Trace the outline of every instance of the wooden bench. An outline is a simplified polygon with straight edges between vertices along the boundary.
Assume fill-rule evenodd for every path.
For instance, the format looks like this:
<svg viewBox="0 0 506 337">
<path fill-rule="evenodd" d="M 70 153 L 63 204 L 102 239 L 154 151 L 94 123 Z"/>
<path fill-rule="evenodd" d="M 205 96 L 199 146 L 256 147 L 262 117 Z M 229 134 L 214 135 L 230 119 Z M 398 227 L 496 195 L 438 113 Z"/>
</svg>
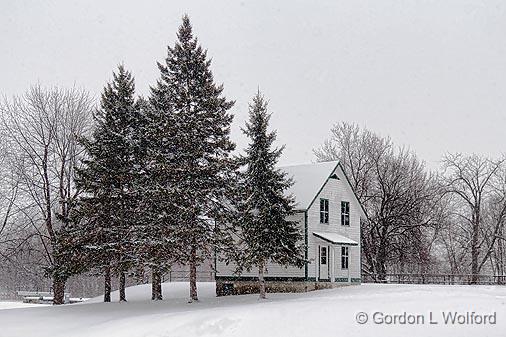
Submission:
<svg viewBox="0 0 506 337">
<path fill-rule="evenodd" d="M 17 295 L 23 297 L 23 302 L 26 303 L 49 304 L 53 303 L 53 293 L 49 292 L 29 291 L 19 291 L 18 290 Z M 64 298 L 64 303 L 70 303 L 70 295 L 69 293 L 65 293 Z"/>
</svg>

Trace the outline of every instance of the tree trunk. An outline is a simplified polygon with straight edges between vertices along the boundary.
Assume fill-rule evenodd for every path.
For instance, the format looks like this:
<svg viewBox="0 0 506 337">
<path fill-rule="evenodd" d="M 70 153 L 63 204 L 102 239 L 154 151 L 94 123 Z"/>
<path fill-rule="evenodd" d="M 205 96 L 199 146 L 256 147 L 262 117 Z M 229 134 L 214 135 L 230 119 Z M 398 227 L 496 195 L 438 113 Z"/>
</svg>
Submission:
<svg viewBox="0 0 506 337">
<path fill-rule="evenodd" d="M 163 299 L 162 294 L 161 275 L 159 269 L 153 266 L 152 271 L 152 300 L 161 300 Z"/>
<path fill-rule="evenodd" d="M 497 266 L 498 271 L 498 275 L 504 275 L 505 270 L 504 269 L 504 258 L 503 251 L 504 253 L 503 246 L 503 240 L 499 239 L 498 242 L 498 263 L 497 261 L 498 267 Z M 503 228 L 502 225 L 498 233 L 499 237 L 503 237 Z M 499 276 L 498 280 L 498 284 L 503 284 L 503 278 Z"/>
<path fill-rule="evenodd" d="M 265 262 L 263 261 L 262 260 L 259 264 L 259 275 L 258 279 L 259 285 L 259 298 L 262 299 L 266 299 L 266 293 L 265 280 L 264 276 Z"/>
<path fill-rule="evenodd" d="M 197 269 L 196 261 L 196 249 L 194 245 L 192 245 L 190 255 L 190 259 L 189 263 L 190 267 L 190 300 L 193 301 L 198 301 L 197 291 L 197 287 L 196 280 L 197 282 L 196 267 Z"/>
<path fill-rule="evenodd" d="M 65 280 L 57 277 L 53 277 L 53 305 L 59 305 L 64 304 L 65 296 Z"/>
<path fill-rule="evenodd" d="M 478 244 L 479 246 L 479 211 L 475 211 L 473 216 L 472 231 L 472 236 L 471 257 L 472 259 L 471 264 L 472 272 L 471 284 L 478 284 L 478 275 L 479 269 L 478 265 L 479 249 Z"/>
<path fill-rule="evenodd" d="M 126 302 L 126 294 L 125 290 L 126 282 L 126 275 L 124 271 L 122 271 L 120 272 L 119 289 L 119 297 L 120 295 L 119 301 L 122 302 Z"/>
<path fill-rule="evenodd" d="M 376 271 L 378 276 L 377 279 L 380 282 L 385 282 L 386 280 L 386 271 L 387 253 L 387 249 L 386 244 L 384 241 L 380 241 L 380 244 L 378 248 L 378 254 L 376 260 Z"/>
<path fill-rule="evenodd" d="M 111 302 L 111 270 L 110 266 L 106 266 L 105 270 L 104 271 L 104 302 Z"/>
</svg>

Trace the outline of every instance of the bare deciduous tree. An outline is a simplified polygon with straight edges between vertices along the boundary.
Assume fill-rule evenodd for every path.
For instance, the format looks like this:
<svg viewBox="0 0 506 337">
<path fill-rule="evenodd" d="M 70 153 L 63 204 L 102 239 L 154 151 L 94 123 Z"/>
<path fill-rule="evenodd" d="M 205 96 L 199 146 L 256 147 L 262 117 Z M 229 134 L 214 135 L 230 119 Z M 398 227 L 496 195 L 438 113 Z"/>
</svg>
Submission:
<svg viewBox="0 0 506 337">
<path fill-rule="evenodd" d="M 332 127 L 332 137 L 319 149 L 315 150 L 318 161 L 340 160 L 358 197 L 368 213 L 369 220 L 362 225 L 362 252 L 364 257 L 363 272 L 376 276 L 380 279 L 384 279 L 388 269 L 392 269 L 398 264 L 402 270 L 404 261 L 416 259 L 418 265 L 428 258 L 428 251 L 433 240 L 425 240 L 423 230 L 435 223 L 433 210 L 436 199 L 434 179 L 426 170 L 424 164 L 409 150 L 394 147 L 390 139 L 379 136 L 370 131 L 361 129 L 356 125 L 341 123 Z"/>
<path fill-rule="evenodd" d="M 445 192 L 454 196 L 462 203 L 456 212 L 464 225 L 469 227 L 464 229 L 470 234 L 471 270 L 473 283 L 477 283 L 479 272 L 492 252 L 506 214 L 506 205 L 504 191 L 504 179 L 501 179 L 502 168 L 504 160 L 494 160 L 476 155 L 465 156 L 461 154 L 448 154 L 443 157 L 443 181 Z M 492 234 L 485 234 L 485 209 L 488 205 L 488 225 L 492 224 Z M 485 254 L 480 262 L 481 246 L 486 245 Z"/>
<path fill-rule="evenodd" d="M 88 132 L 91 124 L 92 101 L 85 90 L 52 88 L 48 90 L 36 84 L 22 96 L 15 97 L 10 100 L 5 99 L 1 107 L 1 123 L 2 133 L 9 148 L 6 154 L 9 161 L 9 169 L 18 176 L 19 209 L 23 209 L 25 217 L 31 224 L 32 231 L 25 235 L 31 237 L 35 235 L 43 249 L 46 262 L 45 267 L 52 279 L 55 305 L 63 303 L 64 297 L 65 282 L 69 275 L 60 256 L 59 231 L 65 227 L 71 205 L 78 192 L 73 186 L 73 176 L 81 151 L 78 139 Z"/>
</svg>

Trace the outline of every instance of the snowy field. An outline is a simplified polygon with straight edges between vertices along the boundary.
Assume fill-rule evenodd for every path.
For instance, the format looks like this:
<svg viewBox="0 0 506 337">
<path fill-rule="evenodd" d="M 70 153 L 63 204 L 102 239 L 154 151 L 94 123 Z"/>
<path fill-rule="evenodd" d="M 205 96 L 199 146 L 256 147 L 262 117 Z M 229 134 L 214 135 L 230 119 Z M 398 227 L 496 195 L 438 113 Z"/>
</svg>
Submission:
<svg viewBox="0 0 506 337">
<path fill-rule="evenodd" d="M 13 309 L 23 308 L 36 307 L 40 308 L 48 306 L 46 305 L 41 305 L 37 304 L 25 303 L 17 301 L 0 301 L 0 310 Z M 1 332 L 0 335 L 1 337 Z"/>
<path fill-rule="evenodd" d="M 150 285 L 127 288 L 128 303 L 101 303 L 99 298 L 84 303 L 57 307 L 20 308 L 0 311 L 0 337 L 30 336 L 45 337 L 81 336 L 134 337 L 219 336 L 278 336 L 410 336 L 506 336 L 506 287 L 492 286 L 367 285 L 353 286 L 301 294 L 270 294 L 267 301 L 258 301 L 256 295 L 235 296 L 216 298 L 214 294 L 214 283 L 199 283 L 200 303 L 187 303 L 187 283 L 164 283 L 164 301 L 153 303 L 149 301 Z M 463 323 L 445 324 L 443 314 L 456 312 L 464 315 L 468 312 L 476 312 L 470 316 L 495 314 L 495 324 L 479 324 Z M 407 321 L 417 317 L 417 324 L 402 324 L 402 316 Z M 367 313 L 368 321 L 364 324 L 357 323 L 357 319 L 365 319 L 361 312 Z M 439 324 L 430 324 L 431 312 L 433 321 Z M 385 324 L 395 319 L 397 324 Z M 487 316 L 489 320 L 494 320 L 492 316 Z M 117 292 L 113 298 L 117 301 Z"/>
</svg>

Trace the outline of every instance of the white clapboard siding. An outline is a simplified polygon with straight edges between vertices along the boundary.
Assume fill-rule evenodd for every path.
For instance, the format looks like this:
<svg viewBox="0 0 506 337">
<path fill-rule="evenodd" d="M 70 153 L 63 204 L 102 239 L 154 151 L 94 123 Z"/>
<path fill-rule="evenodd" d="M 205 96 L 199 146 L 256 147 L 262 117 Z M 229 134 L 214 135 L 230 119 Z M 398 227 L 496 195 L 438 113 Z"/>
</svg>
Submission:
<svg viewBox="0 0 506 337">
<path fill-rule="evenodd" d="M 338 233 L 357 242 L 358 246 L 349 246 L 349 269 L 344 271 L 341 267 L 341 246 L 336 245 L 334 254 L 329 250 L 329 262 L 334 264 L 335 278 L 341 278 L 360 279 L 361 275 L 360 246 L 360 219 L 366 217 L 349 184 L 340 165 L 338 167 L 336 162 L 331 163 L 315 164 L 315 176 L 308 177 L 310 167 L 304 166 L 286 168 L 288 173 L 292 172 L 297 173 L 292 177 L 296 180 L 298 174 L 304 175 L 304 184 L 300 184 L 291 190 L 292 193 L 299 193 L 299 196 L 295 195 L 299 211 L 291 217 L 298 222 L 302 233 L 304 235 L 305 214 L 307 213 L 308 262 L 308 279 L 314 279 L 318 277 L 318 255 L 317 250 L 319 245 L 332 245 L 314 236 L 312 232 L 327 232 Z M 304 268 L 286 267 L 272 263 L 268 263 L 266 277 L 305 277 Z M 217 276 L 234 276 L 235 264 L 228 265 L 218 260 L 216 264 Z M 329 199 L 329 224 L 320 224 L 320 198 Z M 348 201 L 350 205 L 350 226 L 341 226 L 341 201 Z M 239 276 L 243 277 L 258 277 L 258 270 L 254 269 L 249 272 L 245 271 Z M 313 199 L 306 196 L 308 188 L 313 192 Z M 326 179 L 333 174 L 337 175 L 338 179 Z M 302 190 L 306 191 L 304 197 L 300 197 Z M 308 181 L 317 186 L 309 186 Z M 326 174 L 322 174 L 324 169 L 328 170 Z M 305 207 L 309 207 L 304 213 Z"/>
<path fill-rule="evenodd" d="M 338 166 L 334 172 L 339 179 L 329 179 L 316 197 L 308 212 L 308 257 L 311 263 L 308 267 L 308 277 L 312 278 L 317 277 L 317 246 L 325 242 L 315 237 L 312 233 L 316 231 L 321 232 L 333 232 L 341 234 L 359 243 L 359 246 L 349 246 L 349 266 L 350 278 L 360 278 L 360 218 L 363 214 L 361 207 L 353 193 L 352 189 L 347 180 L 340 166 Z M 329 199 L 329 224 L 320 224 L 320 198 Z M 341 201 L 348 201 L 350 204 L 350 226 L 341 226 Z M 339 246 L 336 248 L 335 261 L 329 261 L 335 264 L 336 277 L 348 277 L 348 270 L 341 270 L 341 251 Z"/>
<path fill-rule="evenodd" d="M 299 268 L 291 266 L 285 267 L 278 264 L 272 263 L 268 263 L 266 267 L 267 271 L 265 275 L 267 277 L 298 277 L 296 278 L 304 277 L 304 268 Z M 232 264 L 227 265 L 223 262 L 217 261 L 217 276 L 234 276 L 235 264 L 231 263 Z M 301 213 L 296 213 L 290 217 L 292 221 L 293 220 L 298 222 L 302 235 L 304 232 L 304 213 L 300 212 Z M 243 271 L 240 276 L 243 277 L 258 277 L 258 269 L 253 269 L 250 271 Z"/>
</svg>

